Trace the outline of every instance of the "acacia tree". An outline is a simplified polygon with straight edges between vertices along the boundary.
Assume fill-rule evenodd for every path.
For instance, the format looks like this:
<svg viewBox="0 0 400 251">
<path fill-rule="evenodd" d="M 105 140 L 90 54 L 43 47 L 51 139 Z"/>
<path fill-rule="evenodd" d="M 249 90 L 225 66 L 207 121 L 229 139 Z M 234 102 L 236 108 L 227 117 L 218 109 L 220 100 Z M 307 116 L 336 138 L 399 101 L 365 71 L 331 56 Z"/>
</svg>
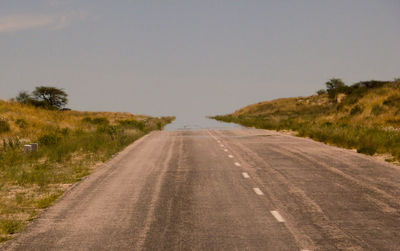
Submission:
<svg viewBox="0 0 400 251">
<path fill-rule="evenodd" d="M 40 86 L 35 88 L 35 89 L 32 93 L 32 98 L 34 101 L 34 105 L 36 102 L 38 106 L 42 105 L 50 108 L 54 108 L 61 109 L 68 103 L 67 94 L 63 89 L 61 89 L 54 87 L 44 86 Z"/>
</svg>

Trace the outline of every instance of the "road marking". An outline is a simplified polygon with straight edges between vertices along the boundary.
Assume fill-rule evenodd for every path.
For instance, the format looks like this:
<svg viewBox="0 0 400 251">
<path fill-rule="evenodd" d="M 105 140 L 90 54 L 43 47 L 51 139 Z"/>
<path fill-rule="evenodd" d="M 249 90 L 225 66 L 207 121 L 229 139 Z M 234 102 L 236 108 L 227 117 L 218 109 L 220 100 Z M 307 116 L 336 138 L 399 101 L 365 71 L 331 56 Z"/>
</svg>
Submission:
<svg viewBox="0 0 400 251">
<path fill-rule="evenodd" d="M 241 164 L 237 162 L 233 163 L 237 166 L 241 166 Z"/>
<path fill-rule="evenodd" d="M 278 222 L 285 222 L 285 221 L 278 211 L 271 211 L 271 214 L 275 217 Z"/>
<path fill-rule="evenodd" d="M 228 149 L 224 149 L 225 152 L 228 152 Z"/>
<path fill-rule="evenodd" d="M 250 178 L 250 177 L 247 172 L 243 172 L 242 175 L 244 178 Z"/>
<path fill-rule="evenodd" d="M 253 188 L 254 192 L 258 195 L 264 195 L 262 191 L 258 188 Z"/>
<path fill-rule="evenodd" d="M 228 155 L 229 158 L 233 158 L 235 156 L 231 155 Z"/>
<path fill-rule="evenodd" d="M 218 139 L 212 134 L 211 133 L 209 130 L 207 131 L 210 136 L 216 140 Z"/>
</svg>

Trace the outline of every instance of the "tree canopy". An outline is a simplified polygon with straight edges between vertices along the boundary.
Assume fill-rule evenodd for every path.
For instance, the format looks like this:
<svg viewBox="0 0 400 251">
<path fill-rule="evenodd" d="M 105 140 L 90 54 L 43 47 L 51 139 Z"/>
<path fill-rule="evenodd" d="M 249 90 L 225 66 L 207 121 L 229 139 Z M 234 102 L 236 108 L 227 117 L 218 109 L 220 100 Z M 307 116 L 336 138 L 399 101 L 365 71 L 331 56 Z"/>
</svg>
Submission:
<svg viewBox="0 0 400 251">
<path fill-rule="evenodd" d="M 21 103 L 34 105 L 35 106 L 42 107 L 50 109 L 63 109 L 68 102 L 68 96 L 66 92 L 62 89 L 54 87 L 48 86 L 38 86 L 30 95 L 27 91 L 22 91 L 16 96 L 16 101 Z"/>
</svg>

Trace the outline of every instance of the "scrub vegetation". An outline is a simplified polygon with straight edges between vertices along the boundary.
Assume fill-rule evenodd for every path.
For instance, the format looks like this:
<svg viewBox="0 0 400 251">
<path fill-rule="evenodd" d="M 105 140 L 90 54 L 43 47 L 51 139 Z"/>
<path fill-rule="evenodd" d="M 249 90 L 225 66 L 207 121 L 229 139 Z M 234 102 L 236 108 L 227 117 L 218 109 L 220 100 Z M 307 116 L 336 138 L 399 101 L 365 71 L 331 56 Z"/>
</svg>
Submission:
<svg viewBox="0 0 400 251">
<path fill-rule="evenodd" d="M 12 101 L 8 102 L 0 100 L 0 241 L 7 240 L 16 232 L 22 229 L 26 222 L 34 218 L 41 209 L 49 206 L 72 184 L 90 173 L 96 165 L 105 161 L 142 136 L 154 130 L 160 130 L 174 119 L 174 117 L 164 117 L 158 118 L 135 115 L 128 113 L 84 112 L 60 110 Z M 39 143 L 38 152 L 24 153 L 23 146 L 30 143 Z"/>
<path fill-rule="evenodd" d="M 371 155 L 378 154 L 386 154 L 386 161 L 400 161 L 400 80 L 388 81 L 364 81 L 348 86 L 339 79 L 331 79 L 326 85 L 327 89 L 319 90 L 316 95 L 307 97 L 285 98 L 254 104 L 243 108 L 231 114 L 216 116 L 212 118 L 222 121 L 238 123 L 244 126 L 276 130 L 289 130 L 297 132 L 298 136 L 309 137 L 316 140 L 346 148 L 355 149 L 359 152 Z"/>
</svg>

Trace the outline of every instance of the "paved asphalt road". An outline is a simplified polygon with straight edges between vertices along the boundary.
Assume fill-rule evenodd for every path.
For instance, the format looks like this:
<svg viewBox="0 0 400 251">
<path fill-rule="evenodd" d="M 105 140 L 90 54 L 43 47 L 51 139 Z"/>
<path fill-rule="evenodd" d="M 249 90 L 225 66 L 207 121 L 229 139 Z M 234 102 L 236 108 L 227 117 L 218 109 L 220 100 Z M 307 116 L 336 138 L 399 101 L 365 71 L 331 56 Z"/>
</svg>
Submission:
<svg viewBox="0 0 400 251">
<path fill-rule="evenodd" d="M 351 151 L 329 146 L 306 139 L 283 135 L 275 132 L 251 129 L 230 130 L 175 131 L 154 132 L 133 144 L 82 182 L 70 189 L 58 203 L 45 212 L 15 239 L 2 246 L 4 250 L 400 250 L 400 168 Z"/>
</svg>

